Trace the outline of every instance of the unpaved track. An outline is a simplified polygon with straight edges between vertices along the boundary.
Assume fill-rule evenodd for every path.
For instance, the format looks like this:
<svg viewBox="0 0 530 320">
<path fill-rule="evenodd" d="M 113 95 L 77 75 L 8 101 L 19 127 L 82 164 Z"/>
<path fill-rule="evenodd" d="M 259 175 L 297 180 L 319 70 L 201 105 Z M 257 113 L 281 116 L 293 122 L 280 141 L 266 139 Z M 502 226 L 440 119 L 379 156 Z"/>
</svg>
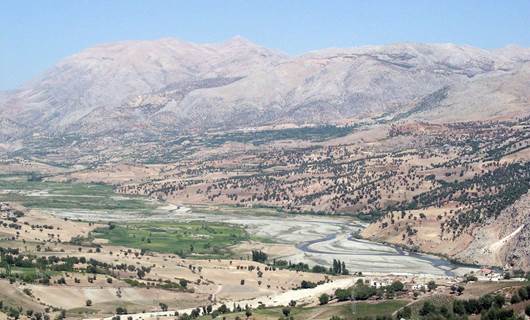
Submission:
<svg viewBox="0 0 530 320">
<path fill-rule="evenodd" d="M 247 305 L 252 308 L 257 308 L 260 304 L 264 304 L 269 307 L 272 306 L 283 306 L 288 305 L 290 301 L 295 300 L 298 304 L 310 303 L 314 303 L 319 296 L 324 293 L 332 294 L 337 288 L 346 288 L 354 285 L 356 280 L 352 276 L 347 278 L 339 279 L 332 282 L 326 283 L 310 289 L 290 290 L 276 295 L 266 296 L 249 300 L 231 301 L 226 301 L 213 305 L 213 309 L 215 310 L 224 304 L 230 308 L 235 303 L 243 307 Z M 181 315 L 185 313 L 190 314 L 194 308 L 188 308 L 188 309 L 154 312 L 131 314 L 126 315 L 127 318 L 131 317 L 134 320 L 142 320 L 160 317 L 170 317 L 174 316 L 176 311 Z M 103 320 L 112 320 L 112 316 L 111 317 L 103 318 Z"/>
</svg>

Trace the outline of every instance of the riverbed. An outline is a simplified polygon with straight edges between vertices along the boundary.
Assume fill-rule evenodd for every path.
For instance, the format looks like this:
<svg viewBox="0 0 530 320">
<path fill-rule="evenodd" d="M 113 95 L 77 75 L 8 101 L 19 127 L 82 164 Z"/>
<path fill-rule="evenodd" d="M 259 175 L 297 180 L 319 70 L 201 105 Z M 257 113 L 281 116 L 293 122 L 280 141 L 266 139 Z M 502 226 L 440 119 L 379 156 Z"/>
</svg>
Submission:
<svg viewBox="0 0 530 320">
<path fill-rule="evenodd" d="M 181 219 L 190 220 L 199 220 L 231 223 L 245 226 L 251 234 L 278 242 L 293 245 L 296 249 L 296 253 L 281 257 L 294 263 L 300 262 L 330 266 L 334 258 L 343 261 L 351 272 L 407 274 L 420 274 L 444 276 L 450 276 L 461 275 L 470 271 L 470 268 L 454 264 L 445 259 L 431 255 L 407 252 L 398 247 L 372 242 L 354 237 L 365 225 L 350 217 L 317 216 L 309 215 L 291 215 L 287 214 L 271 216 L 260 216 L 227 214 L 221 215 L 213 215 L 202 213 L 194 213 L 192 209 L 180 214 Z"/>
<path fill-rule="evenodd" d="M 429 255 L 406 252 L 400 248 L 359 239 L 355 237 L 365 225 L 351 217 L 335 216 L 322 216 L 280 213 L 272 209 L 256 208 L 243 208 L 215 206 L 191 206 L 170 204 L 139 196 L 125 196 L 117 194 L 98 185 L 89 185 L 31 182 L 22 182 L 3 189 L 4 196 L 32 204 L 32 208 L 67 219 L 90 221 L 153 221 L 157 220 L 180 221 L 202 220 L 212 222 L 222 222 L 241 225 L 253 236 L 290 246 L 290 253 L 279 258 L 296 263 L 300 262 L 330 266 L 334 258 L 343 261 L 351 272 L 409 274 L 422 274 L 444 276 L 460 275 L 472 270 L 452 263 L 445 259 Z M 50 208 L 51 200 L 60 199 L 66 208 Z M 112 206 L 111 210 L 98 210 L 92 205 L 100 203 Z"/>
</svg>

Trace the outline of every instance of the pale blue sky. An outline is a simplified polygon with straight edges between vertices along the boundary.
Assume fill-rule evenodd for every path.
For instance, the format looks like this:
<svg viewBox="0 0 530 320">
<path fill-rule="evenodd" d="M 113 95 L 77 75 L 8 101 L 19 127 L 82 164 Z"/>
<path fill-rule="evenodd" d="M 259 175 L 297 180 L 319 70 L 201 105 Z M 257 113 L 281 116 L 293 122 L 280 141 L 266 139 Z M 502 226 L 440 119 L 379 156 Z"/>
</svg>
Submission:
<svg viewBox="0 0 530 320">
<path fill-rule="evenodd" d="M 462 0 L 414 1 L 379 1 L 301 0 L 255 1 L 219 0 L 215 1 L 111 0 L 0 0 L 0 90 L 15 88 L 35 76 L 64 57 L 96 44 L 121 40 L 173 37 L 192 42 L 221 42 L 235 35 L 240 35 L 256 43 L 292 54 L 299 54 L 306 51 L 326 47 L 348 47 L 369 44 L 381 44 L 399 42 L 449 42 L 492 48 L 513 44 L 530 47 L 530 0 L 510 1 L 466 1 Z"/>
</svg>

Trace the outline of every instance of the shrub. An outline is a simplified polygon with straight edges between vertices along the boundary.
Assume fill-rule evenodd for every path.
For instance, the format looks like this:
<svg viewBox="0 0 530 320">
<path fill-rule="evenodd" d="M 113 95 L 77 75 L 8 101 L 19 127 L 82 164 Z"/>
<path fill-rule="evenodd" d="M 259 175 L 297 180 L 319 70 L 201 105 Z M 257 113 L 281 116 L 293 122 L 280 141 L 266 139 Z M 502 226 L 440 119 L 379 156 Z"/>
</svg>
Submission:
<svg viewBox="0 0 530 320">
<path fill-rule="evenodd" d="M 319 297 L 319 301 L 321 305 L 324 305 L 328 303 L 330 299 L 329 295 L 328 295 L 324 293 L 325 294 L 323 294 Z"/>
<path fill-rule="evenodd" d="M 350 300 L 351 297 L 350 290 L 346 289 L 337 289 L 335 292 L 335 296 L 338 300 L 339 301 L 345 301 Z"/>
</svg>

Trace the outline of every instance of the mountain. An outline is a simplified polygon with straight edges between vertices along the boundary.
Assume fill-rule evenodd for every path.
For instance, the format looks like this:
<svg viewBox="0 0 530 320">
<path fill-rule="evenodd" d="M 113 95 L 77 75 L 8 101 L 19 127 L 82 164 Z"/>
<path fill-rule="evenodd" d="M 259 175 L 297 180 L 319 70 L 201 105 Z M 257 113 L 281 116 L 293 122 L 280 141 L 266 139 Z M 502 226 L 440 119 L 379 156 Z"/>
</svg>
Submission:
<svg viewBox="0 0 530 320">
<path fill-rule="evenodd" d="M 265 68 L 274 62 L 282 60 L 283 55 L 267 49 L 259 47 L 241 38 L 234 38 L 224 43 L 209 45 L 199 45 L 171 39 L 163 39 L 156 41 L 132 41 L 103 45 L 88 49 L 65 59 L 36 79 L 27 84 L 16 93 L 5 99 L 1 115 L 15 118 L 20 122 L 31 123 L 40 129 L 65 130 L 96 110 L 113 110 L 128 100 L 132 100 L 142 94 L 162 91 L 168 86 L 215 77 L 238 77 L 245 76 L 253 70 Z M 108 115 L 101 111 L 98 115 L 100 121 Z"/>
<path fill-rule="evenodd" d="M 70 133 L 93 134 L 130 133 L 149 134 L 163 131 L 202 130 L 217 128 L 231 129 L 251 126 L 285 123 L 325 123 L 353 119 L 376 117 L 383 115 L 392 119 L 409 118 L 432 121 L 455 121 L 511 118 L 529 113 L 530 50 L 513 46 L 493 51 L 450 44 L 399 44 L 341 49 L 324 49 L 293 57 L 259 46 L 239 36 L 220 44 L 196 44 L 173 39 L 120 42 L 93 47 L 65 59 L 15 92 L 4 93 L 0 100 L 0 119 L 11 124 L 2 131 L 2 139 L 13 139 L 29 133 Z"/>
</svg>

